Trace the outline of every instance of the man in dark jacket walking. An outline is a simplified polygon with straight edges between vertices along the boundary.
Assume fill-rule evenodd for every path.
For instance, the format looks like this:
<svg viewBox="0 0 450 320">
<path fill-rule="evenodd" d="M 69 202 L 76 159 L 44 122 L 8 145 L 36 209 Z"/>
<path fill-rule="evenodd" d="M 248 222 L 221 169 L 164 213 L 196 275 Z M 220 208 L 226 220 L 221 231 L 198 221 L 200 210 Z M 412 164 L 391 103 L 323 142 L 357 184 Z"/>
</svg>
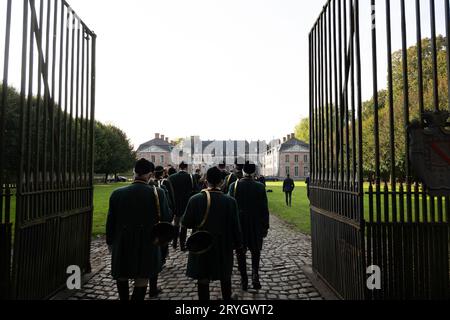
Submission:
<svg viewBox="0 0 450 320">
<path fill-rule="evenodd" d="M 295 184 L 293 180 L 291 179 L 289 173 L 283 183 L 283 192 L 285 193 L 286 201 L 286 205 L 290 207 L 292 207 L 292 194 L 295 188 Z"/>
<path fill-rule="evenodd" d="M 129 300 L 129 280 L 134 278 L 135 284 L 132 300 L 144 300 L 148 283 L 150 278 L 150 292 L 152 296 L 157 295 L 157 279 L 162 267 L 161 254 L 160 248 L 152 243 L 151 238 L 153 227 L 159 222 L 170 222 L 170 216 L 165 192 L 161 189 L 147 185 L 155 168 L 151 162 L 141 158 L 135 165 L 135 179 L 132 185 L 118 189 L 111 195 L 106 226 L 106 241 L 109 249 L 112 254 L 112 261 L 111 265 L 113 278 L 117 281 L 119 296 L 121 300 Z"/>
<path fill-rule="evenodd" d="M 165 191 L 166 196 L 171 217 L 174 218 L 173 212 L 175 212 L 175 204 L 174 191 L 172 185 L 168 179 L 163 178 L 164 174 L 164 169 L 162 166 L 158 166 L 155 168 L 154 179 L 150 184 L 160 188 Z M 165 245 L 161 247 L 161 251 L 163 264 L 164 266 L 169 253 L 169 244 L 165 244 Z"/>
<path fill-rule="evenodd" d="M 188 206 L 182 220 L 183 226 L 195 230 L 199 229 L 211 233 L 213 240 L 213 245 L 211 249 L 202 255 L 190 253 L 187 268 L 187 276 L 198 281 L 198 292 L 199 300 L 209 300 L 210 296 L 209 285 L 210 281 L 221 280 L 222 294 L 224 300 L 231 300 L 232 292 L 231 279 L 234 259 L 233 254 L 235 249 L 241 247 L 242 243 L 242 237 L 239 221 L 237 205 L 235 200 L 222 192 L 220 188 L 223 182 L 223 175 L 217 167 L 212 167 L 207 173 L 208 189 L 190 199 Z M 209 212 L 207 209 L 209 203 Z"/>
<path fill-rule="evenodd" d="M 187 229 L 183 227 L 180 228 L 180 221 L 186 209 L 186 207 L 191 196 L 195 195 L 196 189 L 195 182 L 193 176 L 187 172 L 188 166 L 186 163 L 182 162 L 179 166 L 180 171 L 178 173 L 171 175 L 168 179 L 172 186 L 174 191 L 175 205 L 174 219 L 174 223 L 176 230 L 177 235 L 173 242 L 173 248 L 176 249 L 178 245 L 177 243 L 179 238 L 180 243 L 180 247 L 181 251 L 186 251 L 186 247 Z"/>
<path fill-rule="evenodd" d="M 256 165 L 248 163 L 243 168 L 244 178 L 237 181 L 232 184 L 229 189 L 229 195 L 235 198 L 238 204 L 240 220 L 243 236 L 243 248 L 237 251 L 237 256 L 239 269 L 241 276 L 241 286 L 244 291 L 248 291 L 248 279 L 246 261 L 246 253 L 248 249 L 251 253 L 252 261 L 252 280 L 253 288 L 257 290 L 261 289 L 259 274 L 259 269 L 261 253 L 263 246 L 263 239 L 267 237 L 269 226 L 269 216 L 268 201 L 265 186 L 255 180 Z"/>
<path fill-rule="evenodd" d="M 228 194 L 229 189 L 230 185 L 238 180 L 242 179 L 243 175 L 242 171 L 245 163 L 245 160 L 242 158 L 238 158 L 235 162 L 234 172 L 233 172 L 226 176 L 224 181 L 223 188 L 222 187 L 224 194 Z"/>
</svg>

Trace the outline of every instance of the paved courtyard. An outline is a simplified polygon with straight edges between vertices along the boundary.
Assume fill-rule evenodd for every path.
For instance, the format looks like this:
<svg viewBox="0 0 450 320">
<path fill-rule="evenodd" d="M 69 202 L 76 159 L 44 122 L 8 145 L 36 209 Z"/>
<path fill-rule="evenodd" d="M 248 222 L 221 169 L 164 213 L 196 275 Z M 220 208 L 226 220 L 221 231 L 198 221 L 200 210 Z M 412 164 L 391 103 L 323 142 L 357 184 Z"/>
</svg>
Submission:
<svg viewBox="0 0 450 320">
<path fill-rule="evenodd" d="M 236 266 L 233 278 L 233 292 L 243 300 L 321 300 L 322 298 L 302 270 L 304 266 L 311 265 L 311 242 L 310 237 L 299 233 L 275 216 L 271 216 L 271 229 L 265 243 L 262 256 L 260 278 L 261 276 L 262 289 L 257 291 L 251 289 L 247 292 L 240 291 L 240 279 Z M 103 239 L 93 240 L 92 251 L 92 258 L 93 270 L 97 270 L 96 274 L 85 284 L 81 290 L 72 292 L 67 298 L 71 300 L 89 300 L 96 299 L 103 300 L 107 299 L 112 300 L 118 299 L 115 283 L 110 276 L 110 259 Z M 158 299 L 165 300 L 197 300 L 196 282 L 185 276 L 185 272 L 187 260 L 187 253 L 171 250 L 170 255 L 166 265 L 158 280 L 163 292 Z M 211 283 L 211 299 L 216 300 L 221 299 L 220 282 Z M 250 275 L 251 263 L 249 258 L 248 265 Z"/>
</svg>

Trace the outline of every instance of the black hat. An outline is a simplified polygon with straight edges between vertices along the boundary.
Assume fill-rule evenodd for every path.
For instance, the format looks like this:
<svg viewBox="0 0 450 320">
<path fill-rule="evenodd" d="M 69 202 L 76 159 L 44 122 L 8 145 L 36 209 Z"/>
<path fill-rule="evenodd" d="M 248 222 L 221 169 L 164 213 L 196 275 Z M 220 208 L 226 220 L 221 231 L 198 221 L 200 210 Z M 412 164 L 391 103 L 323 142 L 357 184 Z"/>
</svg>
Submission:
<svg viewBox="0 0 450 320">
<path fill-rule="evenodd" d="M 168 175 L 170 176 L 177 173 L 177 170 L 175 168 L 171 167 L 168 169 Z"/>
<path fill-rule="evenodd" d="M 207 172 L 207 180 L 210 184 L 215 185 L 219 185 L 223 180 L 223 176 L 221 171 L 216 167 L 211 167 Z"/>
<path fill-rule="evenodd" d="M 222 169 L 226 168 L 226 163 L 224 161 L 220 161 L 222 162 L 219 162 L 218 166 L 221 170 Z"/>
<path fill-rule="evenodd" d="M 164 173 L 164 168 L 161 166 L 156 166 L 155 171 L 155 173 Z"/>
<path fill-rule="evenodd" d="M 155 168 L 154 164 L 147 160 L 142 158 L 136 162 L 135 168 L 134 170 L 136 174 L 141 176 L 147 174 L 154 172 Z"/>
<path fill-rule="evenodd" d="M 238 157 L 235 161 L 235 165 L 236 169 L 241 170 L 242 170 L 244 165 L 245 165 L 245 159 L 241 157 Z"/>
<path fill-rule="evenodd" d="M 188 166 L 184 161 L 180 163 L 179 168 L 182 170 L 184 170 L 188 168 Z"/>
<path fill-rule="evenodd" d="M 250 175 L 256 173 L 256 165 L 253 163 L 249 163 L 251 162 L 247 161 L 244 166 L 243 169 L 244 173 Z"/>
<path fill-rule="evenodd" d="M 162 176 L 164 173 L 164 168 L 161 166 L 157 166 L 155 169 L 155 175 L 157 178 Z"/>
</svg>

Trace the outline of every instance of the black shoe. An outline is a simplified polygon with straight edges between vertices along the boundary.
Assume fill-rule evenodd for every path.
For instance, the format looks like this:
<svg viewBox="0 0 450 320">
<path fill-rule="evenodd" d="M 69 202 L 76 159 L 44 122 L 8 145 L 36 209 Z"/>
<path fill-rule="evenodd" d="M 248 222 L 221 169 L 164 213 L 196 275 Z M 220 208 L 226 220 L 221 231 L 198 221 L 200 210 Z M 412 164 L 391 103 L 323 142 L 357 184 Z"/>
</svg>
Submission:
<svg viewBox="0 0 450 320">
<path fill-rule="evenodd" d="M 259 275 L 258 274 L 254 274 L 252 278 L 253 288 L 256 290 L 260 290 L 262 287 L 259 279 Z"/>
<path fill-rule="evenodd" d="M 145 300 L 145 296 L 147 291 L 147 287 L 135 287 L 133 292 L 132 297 L 131 299 L 134 301 L 143 301 Z"/>
<path fill-rule="evenodd" d="M 178 247 L 178 242 L 176 238 L 175 241 L 174 239 L 172 243 L 172 247 L 175 251 Z"/>
<path fill-rule="evenodd" d="M 122 301 L 129 301 L 129 282 L 127 281 L 117 281 L 117 286 L 119 295 L 119 299 Z"/>
<path fill-rule="evenodd" d="M 163 290 L 159 288 L 160 289 L 158 289 L 155 291 L 150 291 L 149 294 L 150 299 L 153 299 L 158 297 L 163 291 Z"/>
<path fill-rule="evenodd" d="M 222 297 L 224 301 L 231 301 L 232 299 L 232 287 L 231 280 L 229 281 L 221 281 L 221 285 Z"/>
<path fill-rule="evenodd" d="M 241 289 L 244 291 L 248 291 L 248 278 L 242 278 L 241 281 Z"/>
<path fill-rule="evenodd" d="M 210 296 L 209 283 L 206 284 L 200 283 L 198 285 L 198 297 L 199 301 L 208 301 L 210 300 Z"/>
</svg>

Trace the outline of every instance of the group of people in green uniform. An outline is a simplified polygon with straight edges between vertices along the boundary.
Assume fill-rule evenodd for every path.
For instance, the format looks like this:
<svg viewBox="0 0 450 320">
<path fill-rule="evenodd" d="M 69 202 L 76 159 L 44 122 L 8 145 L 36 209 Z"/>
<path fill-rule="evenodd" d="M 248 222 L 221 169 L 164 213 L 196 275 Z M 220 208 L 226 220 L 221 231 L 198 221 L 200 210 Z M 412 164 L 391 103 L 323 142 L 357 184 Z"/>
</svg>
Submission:
<svg viewBox="0 0 450 320">
<path fill-rule="evenodd" d="M 233 172 L 228 172 L 223 163 L 209 169 L 204 177 L 197 171 L 193 174 L 188 173 L 188 165 L 183 162 L 179 165 L 178 171 L 173 168 L 156 167 L 149 161 L 142 159 L 136 162 L 134 181 L 131 185 L 118 189 L 111 195 L 106 227 L 106 241 L 112 256 L 111 264 L 112 276 L 116 281 L 120 300 L 129 300 L 129 280 L 135 280 L 131 300 L 144 300 L 148 289 L 150 298 L 156 298 L 161 292 L 158 286 L 158 276 L 164 266 L 169 255 L 169 242 L 155 244 L 154 237 L 158 224 L 169 223 L 173 226 L 172 249 L 188 253 L 187 276 L 197 281 L 199 300 L 210 300 L 210 281 L 220 281 L 224 300 L 232 300 L 232 287 L 231 278 L 233 273 L 234 259 L 236 255 L 241 281 L 241 288 L 246 292 L 249 288 L 249 278 L 247 270 L 247 252 L 250 251 L 252 264 L 251 283 L 254 290 L 261 289 L 259 273 L 262 247 L 269 230 L 269 215 L 267 195 L 264 183 L 256 181 L 256 165 L 248 161 L 236 160 Z M 207 235 L 206 239 L 210 239 L 210 243 L 205 250 L 195 251 L 190 245 L 195 239 L 203 239 L 200 235 Z M 189 239 L 188 230 L 193 230 Z"/>
</svg>

